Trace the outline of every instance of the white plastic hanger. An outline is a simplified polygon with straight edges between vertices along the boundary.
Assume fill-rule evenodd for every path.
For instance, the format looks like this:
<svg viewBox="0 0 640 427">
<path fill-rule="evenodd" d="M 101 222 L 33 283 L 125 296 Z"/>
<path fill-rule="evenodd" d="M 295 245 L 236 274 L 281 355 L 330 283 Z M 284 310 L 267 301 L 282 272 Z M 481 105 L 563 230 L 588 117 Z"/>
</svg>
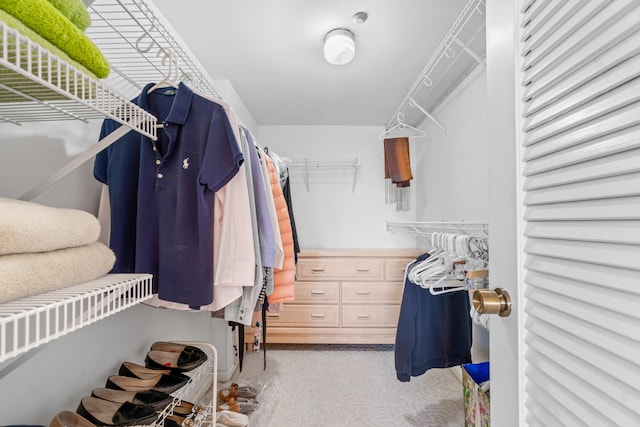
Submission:
<svg viewBox="0 0 640 427">
<path fill-rule="evenodd" d="M 178 84 L 174 81 L 178 80 L 179 68 L 178 60 L 171 50 L 159 49 L 156 55 L 157 57 L 162 53 L 166 54 L 162 61 L 162 64 L 165 65 L 166 60 L 169 59 L 169 65 L 168 72 L 163 79 L 151 87 L 147 92 L 148 94 L 159 88 L 169 87 L 178 88 Z"/>
<path fill-rule="evenodd" d="M 396 116 L 397 124 L 390 128 L 385 131 L 379 135 L 379 140 L 384 140 L 388 136 L 395 130 L 400 130 L 404 131 L 409 130 L 413 131 L 417 133 L 417 135 L 400 135 L 407 137 L 426 137 L 426 132 L 420 129 L 411 126 L 403 122 L 403 113 L 398 112 Z"/>
</svg>

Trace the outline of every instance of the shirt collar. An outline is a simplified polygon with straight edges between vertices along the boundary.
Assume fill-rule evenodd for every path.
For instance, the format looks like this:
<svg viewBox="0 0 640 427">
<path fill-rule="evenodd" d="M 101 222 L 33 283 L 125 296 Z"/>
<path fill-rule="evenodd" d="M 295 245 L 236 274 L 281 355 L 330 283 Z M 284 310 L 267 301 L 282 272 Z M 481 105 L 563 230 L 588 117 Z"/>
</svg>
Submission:
<svg viewBox="0 0 640 427">
<path fill-rule="evenodd" d="M 167 122 L 183 125 L 186 121 L 187 117 L 189 113 L 193 95 L 193 91 L 188 86 L 181 82 L 180 82 L 170 111 L 165 120 Z"/>
<path fill-rule="evenodd" d="M 164 121 L 182 125 L 186 122 L 187 117 L 189 113 L 193 95 L 193 91 L 188 86 L 181 82 L 180 82 L 169 113 Z M 148 100 L 149 96 L 147 92 L 155 83 L 148 83 L 141 92 L 137 100 L 137 104 L 144 110 L 148 111 L 149 107 L 149 102 Z"/>
</svg>

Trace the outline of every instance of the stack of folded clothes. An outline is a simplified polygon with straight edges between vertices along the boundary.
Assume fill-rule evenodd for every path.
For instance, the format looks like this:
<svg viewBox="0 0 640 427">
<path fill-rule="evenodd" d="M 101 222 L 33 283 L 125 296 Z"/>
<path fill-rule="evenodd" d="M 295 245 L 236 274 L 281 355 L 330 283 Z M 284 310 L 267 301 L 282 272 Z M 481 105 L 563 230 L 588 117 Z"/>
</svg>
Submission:
<svg viewBox="0 0 640 427">
<path fill-rule="evenodd" d="M 5 198 L 0 198 L 0 303 L 39 294 L 99 278 L 111 270 L 115 262 L 115 255 L 109 248 L 97 241 L 100 231 L 99 223 L 96 217 L 84 211 L 73 209 L 56 208 L 34 203 Z"/>
<path fill-rule="evenodd" d="M 111 70 L 108 62 L 97 47 L 84 33 L 91 23 L 90 17 L 82 0 L 0 0 L 0 21 L 20 32 L 65 61 L 70 63 L 82 71 L 98 78 L 106 78 Z"/>
</svg>

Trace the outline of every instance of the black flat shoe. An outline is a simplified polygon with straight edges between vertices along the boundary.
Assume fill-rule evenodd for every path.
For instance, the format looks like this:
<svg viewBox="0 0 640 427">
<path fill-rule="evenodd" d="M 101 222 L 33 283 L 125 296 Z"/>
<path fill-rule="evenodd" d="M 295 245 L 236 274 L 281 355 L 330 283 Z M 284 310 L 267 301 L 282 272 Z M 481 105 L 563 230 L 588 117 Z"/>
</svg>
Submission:
<svg viewBox="0 0 640 427">
<path fill-rule="evenodd" d="M 194 346 L 160 341 L 153 344 L 145 360 L 145 364 L 147 368 L 156 369 L 169 369 L 183 372 L 192 370 L 204 363 L 208 358 L 205 352 Z"/>
<path fill-rule="evenodd" d="M 183 374 L 178 371 L 174 371 L 169 369 L 152 369 L 139 365 L 129 362 L 123 362 L 119 369 L 119 375 L 124 376 L 142 379 L 149 379 L 155 377 L 160 373 L 167 375 L 171 375 L 179 378 L 188 382 L 191 378 L 184 374 Z"/>
<path fill-rule="evenodd" d="M 173 397 L 165 393 L 151 390 L 143 391 L 132 391 L 118 390 L 106 388 L 99 388 L 92 390 L 92 396 L 105 400 L 121 403 L 127 402 L 140 405 L 144 405 L 156 411 L 162 410 L 173 401 Z"/>
<path fill-rule="evenodd" d="M 147 406 L 134 404 L 128 402 L 122 403 L 113 402 L 93 397 L 83 397 L 76 411 L 80 415 L 88 420 L 98 426 L 120 426 L 133 425 L 150 424 L 156 421 L 158 417 L 157 412 Z"/>
<path fill-rule="evenodd" d="M 135 391 L 143 391 L 150 390 L 170 394 L 185 385 L 189 381 L 171 375 L 159 374 L 155 377 L 144 379 L 115 375 L 107 377 L 106 388 L 118 390 Z"/>
</svg>

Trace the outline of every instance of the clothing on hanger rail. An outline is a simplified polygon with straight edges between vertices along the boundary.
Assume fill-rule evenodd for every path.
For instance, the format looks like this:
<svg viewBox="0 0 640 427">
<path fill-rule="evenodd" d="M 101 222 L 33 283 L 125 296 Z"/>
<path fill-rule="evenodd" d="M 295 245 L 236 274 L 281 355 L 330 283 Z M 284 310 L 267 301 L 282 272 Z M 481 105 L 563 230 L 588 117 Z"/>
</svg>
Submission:
<svg viewBox="0 0 640 427">
<path fill-rule="evenodd" d="M 412 283 L 408 277 L 413 267 L 429 258 L 431 254 L 425 253 L 407 265 L 405 272 L 405 280 L 394 350 L 396 375 L 399 381 L 408 382 L 413 377 L 422 375 L 429 369 L 455 366 L 471 362 L 472 328 L 472 321 L 469 315 L 470 304 L 467 292 L 455 292 L 437 296 L 432 295 L 429 290 Z"/>
<path fill-rule="evenodd" d="M 213 272 L 213 246 L 211 241 L 213 234 L 213 194 L 225 185 L 239 170 L 243 157 L 225 111 L 221 106 L 196 95 L 181 82 L 178 90 L 166 88 L 147 93 L 152 84 L 146 86 L 135 103 L 160 118 L 165 125 L 157 142 L 152 142 L 149 138 L 128 134 L 97 156 L 94 165 L 94 176 L 109 187 L 112 214 L 110 243 L 115 252 L 128 254 L 126 268 L 130 269 L 132 260 L 136 272 L 151 272 L 154 276 L 154 290 L 160 298 L 187 304 L 195 308 L 211 303 L 213 296 L 212 284 Z M 117 128 L 114 122 L 108 120 L 103 123 L 102 138 Z M 134 244 L 131 236 L 136 236 Z"/>
</svg>

